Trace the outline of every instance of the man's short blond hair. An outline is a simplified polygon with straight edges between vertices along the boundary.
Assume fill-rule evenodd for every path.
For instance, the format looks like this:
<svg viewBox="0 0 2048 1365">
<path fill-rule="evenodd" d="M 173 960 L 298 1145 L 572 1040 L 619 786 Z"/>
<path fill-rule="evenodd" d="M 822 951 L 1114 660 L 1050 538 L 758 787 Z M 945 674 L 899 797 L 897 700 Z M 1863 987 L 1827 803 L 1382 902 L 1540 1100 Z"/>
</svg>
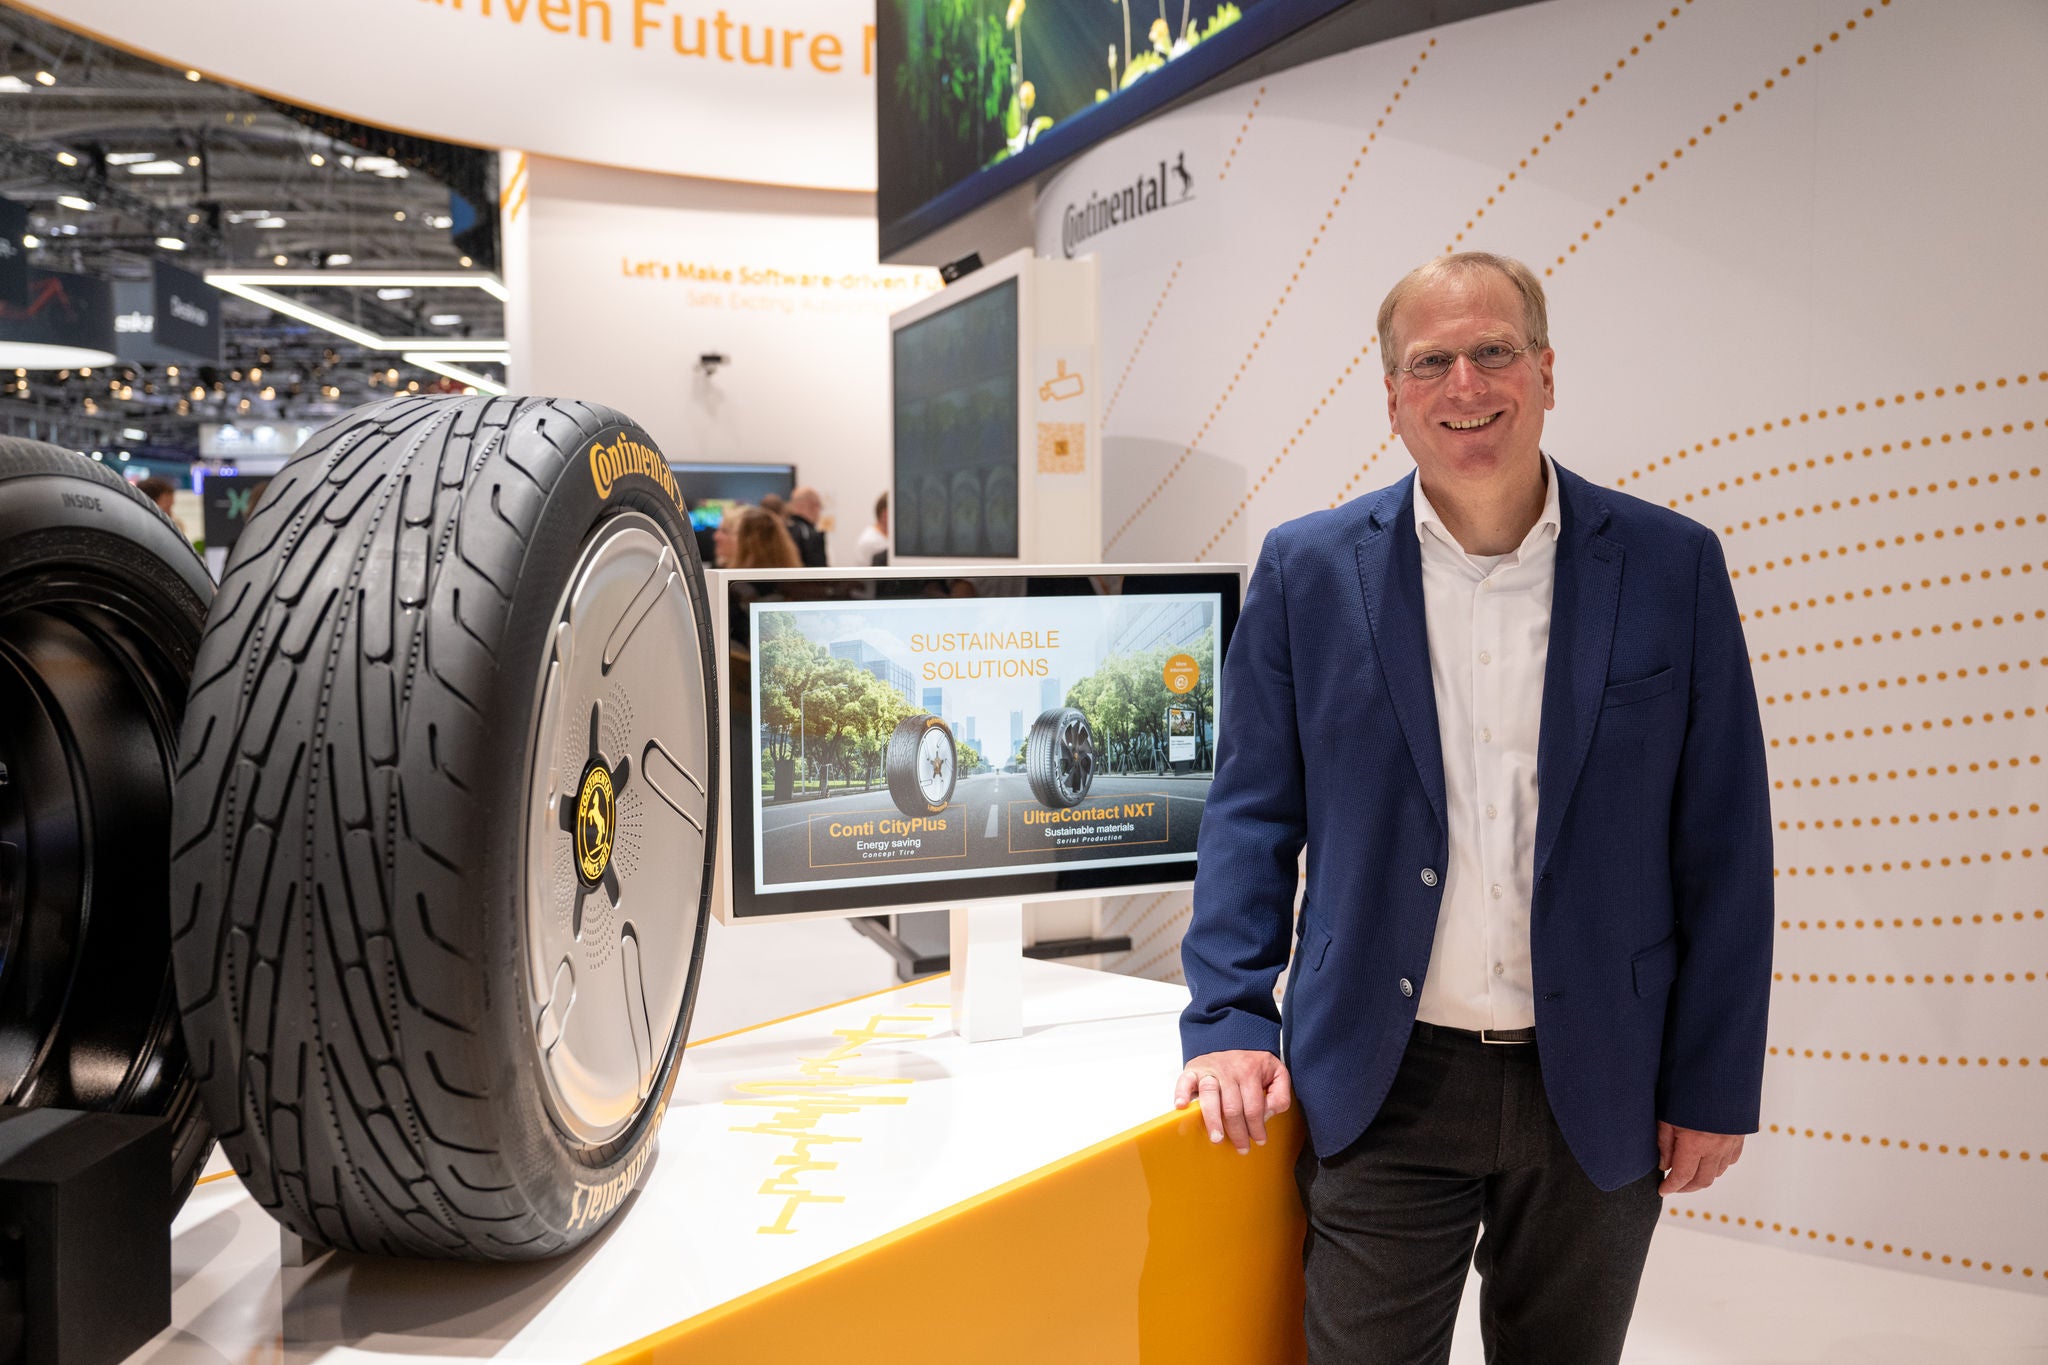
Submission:
<svg viewBox="0 0 2048 1365">
<path fill-rule="evenodd" d="M 1485 252 L 1460 252 L 1439 257 L 1409 272 L 1390 289 L 1378 311 L 1377 328 L 1385 371 L 1390 377 L 1396 370 L 1401 350 L 1392 331 L 1397 310 L 1415 293 L 1446 278 L 1491 270 L 1514 286 L 1522 301 L 1527 335 L 1524 342 L 1542 348 L 1548 347 L 1546 298 L 1539 280 L 1527 266 L 1515 259 Z"/>
</svg>

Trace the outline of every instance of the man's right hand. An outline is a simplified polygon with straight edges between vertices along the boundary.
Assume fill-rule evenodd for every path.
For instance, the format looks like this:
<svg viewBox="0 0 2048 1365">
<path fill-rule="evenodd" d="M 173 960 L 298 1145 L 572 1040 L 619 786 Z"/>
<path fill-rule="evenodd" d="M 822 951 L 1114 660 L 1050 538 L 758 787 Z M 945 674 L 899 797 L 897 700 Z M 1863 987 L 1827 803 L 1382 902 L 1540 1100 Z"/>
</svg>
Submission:
<svg viewBox="0 0 2048 1365">
<path fill-rule="evenodd" d="M 1200 1055 L 1187 1062 L 1175 1085 L 1175 1108 L 1183 1109 L 1198 1098 L 1211 1143 L 1228 1139 L 1241 1154 L 1248 1154 L 1252 1142 L 1263 1146 L 1266 1140 L 1265 1121 L 1292 1107 L 1291 1081 L 1287 1068 L 1274 1053 L 1258 1050 L 1230 1050 Z"/>
</svg>

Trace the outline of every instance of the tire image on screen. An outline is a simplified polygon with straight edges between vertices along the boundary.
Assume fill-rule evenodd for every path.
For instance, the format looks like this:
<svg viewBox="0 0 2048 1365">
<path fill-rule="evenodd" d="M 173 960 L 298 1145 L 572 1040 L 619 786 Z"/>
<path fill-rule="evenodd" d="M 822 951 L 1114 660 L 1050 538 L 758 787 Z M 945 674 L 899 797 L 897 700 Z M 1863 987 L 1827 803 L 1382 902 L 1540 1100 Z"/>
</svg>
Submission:
<svg viewBox="0 0 2048 1365">
<path fill-rule="evenodd" d="M 985 508 L 983 525 L 989 553 L 996 556 L 1014 556 L 1017 552 L 1018 485 L 1014 472 L 1007 469 L 997 469 L 986 474 L 984 482 L 984 496 Z"/>
<path fill-rule="evenodd" d="M 952 477 L 950 494 L 951 526 L 951 552 L 956 555 L 977 557 L 984 554 L 981 542 L 982 495 L 979 478 L 972 471 L 958 471 Z"/>
<path fill-rule="evenodd" d="M 1070 808 L 1086 798 L 1092 784 L 1097 758 L 1090 725 L 1085 714 L 1076 708 L 1065 707 L 1046 710 L 1033 723 L 1026 741 L 1025 774 L 1035 798 L 1043 805 L 1057 809 Z"/>
<path fill-rule="evenodd" d="M 919 553 L 928 556 L 944 555 L 948 539 L 949 523 L 946 486 L 938 476 L 927 474 L 920 480 L 916 504 L 920 514 Z"/>
<path fill-rule="evenodd" d="M 918 538 L 920 525 L 917 514 L 918 504 L 916 492 L 906 481 L 895 494 L 895 504 L 889 509 L 898 553 L 904 555 L 920 554 Z"/>
<path fill-rule="evenodd" d="M 163 1116 L 170 1121 L 173 1199 L 183 1201 L 205 1162 L 212 1141 L 180 1034 L 171 967 L 171 791 L 177 756 L 177 728 L 213 589 L 198 556 L 175 525 L 149 500 L 104 466 L 65 448 L 0 437 L 0 1103 Z"/>
<path fill-rule="evenodd" d="M 542 398 L 399 398 L 348 413 L 314 435 L 273 481 L 231 556 L 195 671 L 174 813 L 175 966 L 185 1028 L 209 1114 L 252 1196 L 290 1230 L 314 1242 L 357 1251 L 464 1259 L 532 1259 L 576 1247 L 605 1224 L 644 1174 L 687 1027 L 703 951 L 717 810 L 707 787 L 718 757 L 704 582 L 681 501 L 651 440 L 616 411 Z"/>
<path fill-rule="evenodd" d="M 951 801 L 957 781 L 957 748 L 951 730 L 941 719 L 924 714 L 903 719 L 894 729 L 885 752 L 885 774 L 892 800 L 901 812 L 914 817 L 932 815 L 944 810 Z"/>
</svg>

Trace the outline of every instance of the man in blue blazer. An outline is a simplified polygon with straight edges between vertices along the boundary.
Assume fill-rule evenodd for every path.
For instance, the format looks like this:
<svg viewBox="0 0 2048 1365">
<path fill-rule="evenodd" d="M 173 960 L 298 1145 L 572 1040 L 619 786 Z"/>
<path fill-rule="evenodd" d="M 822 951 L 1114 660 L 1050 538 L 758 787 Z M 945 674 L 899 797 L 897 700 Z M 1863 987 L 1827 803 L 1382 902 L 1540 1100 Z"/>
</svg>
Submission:
<svg viewBox="0 0 2048 1365">
<path fill-rule="evenodd" d="M 1663 1196 L 1704 1188 L 1735 1160 L 1758 1119 L 1770 977 L 1773 883 L 1765 747 L 1737 609 L 1716 536 L 1676 513 L 1589 483 L 1550 461 L 1538 444 L 1555 383 L 1541 283 L 1519 262 L 1468 252 L 1429 263 L 1396 284 L 1378 316 L 1391 419 L 1418 473 L 1350 504 L 1284 524 L 1266 538 L 1224 669 L 1219 764 L 1200 832 L 1195 908 L 1182 953 L 1190 989 L 1178 1103 L 1200 1102 L 1213 1141 L 1263 1142 L 1265 1119 L 1300 1099 L 1310 1136 L 1296 1171 L 1307 1215 L 1305 1322 L 1312 1360 L 1443 1362 L 1468 1268 L 1477 1263 L 1489 1362 L 1616 1362 Z M 1283 1010 L 1273 997 L 1298 930 Z M 1307 892 L 1293 916 L 1304 844 Z"/>
</svg>

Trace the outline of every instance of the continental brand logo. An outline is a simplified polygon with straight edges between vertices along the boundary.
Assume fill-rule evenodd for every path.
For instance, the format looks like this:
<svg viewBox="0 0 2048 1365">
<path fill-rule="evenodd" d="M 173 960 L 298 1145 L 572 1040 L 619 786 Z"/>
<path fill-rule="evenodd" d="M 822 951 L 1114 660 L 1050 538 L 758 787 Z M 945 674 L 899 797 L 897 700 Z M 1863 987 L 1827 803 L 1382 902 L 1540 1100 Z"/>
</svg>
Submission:
<svg viewBox="0 0 2048 1365">
<path fill-rule="evenodd" d="M 595 884 L 601 880 L 609 862 L 612 850 L 615 815 L 615 793 L 609 773 L 601 764 L 593 764 L 584 777 L 578 797 L 575 832 L 575 850 L 579 870 L 586 883 Z"/>
<path fill-rule="evenodd" d="M 582 1227 L 594 1227 L 603 1223 L 637 1185 L 655 1150 L 655 1143 L 651 1132 L 625 1166 L 609 1180 L 596 1184 L 577 1181 L 573 1192 L 570 1216 L 565 1230 L 573 1231 Z"/>
<path fill-rule="evenodd" d="M 595 440 L 589 449 L 589 462 L 595 490 L 600 499 L 609 498 L 617 481 L 628 475 L 639 474 L 655 482 L 668 494 L 679 510 L 687 511 L 682 495 L 666 462 L 657 451 L 624 434 L 619 434 L 611 444 Z"/>
</svg>

